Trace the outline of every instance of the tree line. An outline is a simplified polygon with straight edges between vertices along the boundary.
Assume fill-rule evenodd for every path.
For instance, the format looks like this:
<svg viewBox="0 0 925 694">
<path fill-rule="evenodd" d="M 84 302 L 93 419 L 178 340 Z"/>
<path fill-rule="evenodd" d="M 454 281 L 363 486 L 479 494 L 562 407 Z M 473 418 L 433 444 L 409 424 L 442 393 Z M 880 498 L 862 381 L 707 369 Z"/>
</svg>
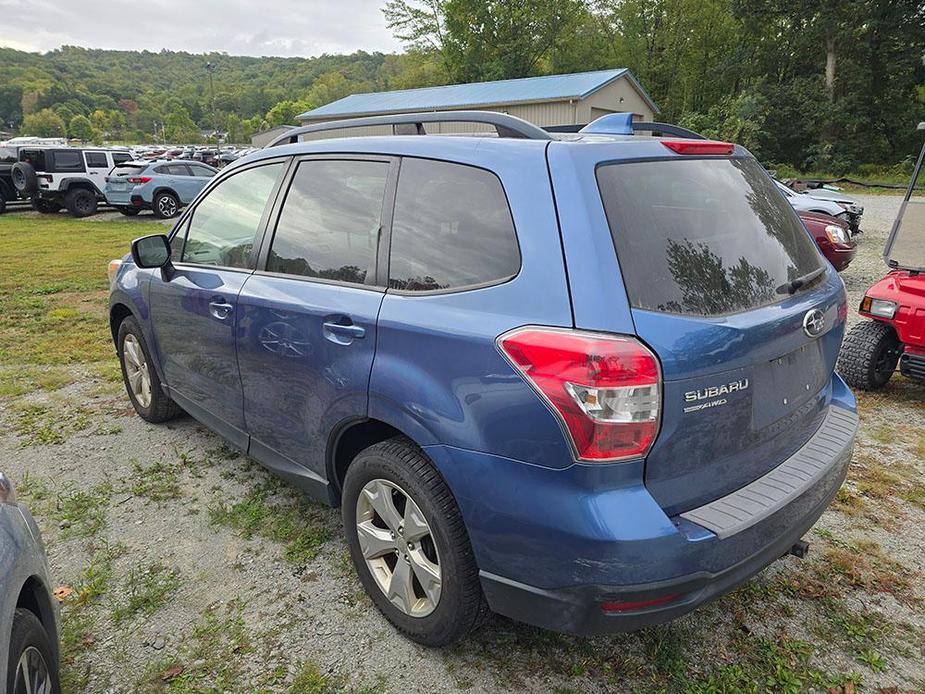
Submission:
<svg viewBox="0 0 925 694">
<path fill-rule="evenodd" d="M 401 54 L 358 53 L 307 58 L 261 58 L 177 52 L 113 51 L 65 47 L 42 55 L 0 48 L 0 128 L 100 140 L 197 142 L 214 129 L 228 132 L 228 141 L 244 142 L 253 131 L 293 121 L 301 113 L 352 93 L 622 67 L 630 68 L 660 107 L 662 120 L 688 126 L 709 136 L 739 141 L 765 162 L 833 172 L 856 170 L 866 165 L 893 165 L 906 170 L 920 145 L 914 125 L 925 117 L 925 6 L 918 0 L 819 0 L 815 2 L 732 0 L 388 0 L 383 7 L 384 20 L 406 49 Z M 204 66 L 214 62 L 214 102 Z"/>
</svg>

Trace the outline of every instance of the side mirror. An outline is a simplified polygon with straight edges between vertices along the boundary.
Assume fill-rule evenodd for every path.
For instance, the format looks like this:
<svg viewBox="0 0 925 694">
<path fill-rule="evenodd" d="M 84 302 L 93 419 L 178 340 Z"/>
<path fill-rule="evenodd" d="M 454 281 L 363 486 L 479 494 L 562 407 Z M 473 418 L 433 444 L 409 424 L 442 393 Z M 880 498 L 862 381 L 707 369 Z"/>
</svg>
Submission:
<svg viewBox="0 0 925 694">
<path fill-rule="evenodd" d="M 140 268 L 164 268 L 170 264 L 171 256 L 171 248 L 167 235 L 159 234 L 142 237 L 133 241 L 131 247 L 131 255 L 136 266 Z"/>
</svg>

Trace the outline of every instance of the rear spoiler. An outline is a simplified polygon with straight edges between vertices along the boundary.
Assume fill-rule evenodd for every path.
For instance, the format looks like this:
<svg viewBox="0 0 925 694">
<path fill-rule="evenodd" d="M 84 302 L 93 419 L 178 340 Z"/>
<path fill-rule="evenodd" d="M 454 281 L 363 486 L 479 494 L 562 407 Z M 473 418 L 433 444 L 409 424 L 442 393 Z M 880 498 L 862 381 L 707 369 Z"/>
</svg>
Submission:
<svg viewBox="0 0 925 694">
<path fill-rule="evenodd" d="M 656 136 L 671 136 L 702 140 L 707 139 L 703 135 L 677 125 L 655 122 L 633 122 L 631 113 L 612 113 L 597 119 L 590 123 L 584 124 L 548 126 L 542 129 L 550 133 L 577 133 L 627 135 L 632 135 L 638 132 L 649 132 Z"/>
</svg>

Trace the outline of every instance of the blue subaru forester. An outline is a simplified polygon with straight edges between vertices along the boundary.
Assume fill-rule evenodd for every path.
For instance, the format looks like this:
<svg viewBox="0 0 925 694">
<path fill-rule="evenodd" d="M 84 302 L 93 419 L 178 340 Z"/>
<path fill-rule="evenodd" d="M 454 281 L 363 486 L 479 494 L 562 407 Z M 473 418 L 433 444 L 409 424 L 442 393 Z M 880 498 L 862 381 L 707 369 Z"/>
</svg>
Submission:
<svg viewBox="0 0 925 694">
<path fill-rule="evenodd" d="M 137 239 L 129 256 L 111 266 L 110 324 L 131 402 L 144 420 L 157 423 L 186 412 L 316 499 L 340 507 L 357 574 L 377 607 L 402 633 L 423 644 L 444 646 L 472 631 L 491 611 L 549 629 L 588 634 L 630 630 L 676 617 L 738 585 L 784 554 L 804 548 L 800 538 L 822 514 L 845 477 L 857 425 L 854 397 L 833 369 L 847 320 L 845 288 L 759 163 L 745 150 L 661 124 L 633 124 L 630 114 L 607 115 L 577 133 L 552 135 L 510 115 L 455 111 L 372 118 L 302 127 L 224 169 L 186 211 L 169 235 Z M 301 135 L 353 127 L 386 126 L 401 134 L 299 141 Z M 426 135 L 426 126 L 442 121 L 495 129 L 497 136 Z"/>
</svg>

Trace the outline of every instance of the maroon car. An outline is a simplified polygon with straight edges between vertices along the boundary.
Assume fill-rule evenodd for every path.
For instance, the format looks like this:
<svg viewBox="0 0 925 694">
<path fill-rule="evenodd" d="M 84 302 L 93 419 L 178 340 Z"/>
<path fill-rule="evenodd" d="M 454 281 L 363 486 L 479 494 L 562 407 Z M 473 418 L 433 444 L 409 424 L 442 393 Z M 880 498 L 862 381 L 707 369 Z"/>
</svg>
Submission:
<svg viewBox="0 0 925 694">
<path fill-rule="evenodd" d="M 856 255 L 856 243 L 852 240 L 848 224 L 829 215 L 812 212 L 799 211 L 798 215 L 805 226 L 813 237 L 824 256 L 828 259 L 838 272 L 844 271 Z"/>
</svg>

